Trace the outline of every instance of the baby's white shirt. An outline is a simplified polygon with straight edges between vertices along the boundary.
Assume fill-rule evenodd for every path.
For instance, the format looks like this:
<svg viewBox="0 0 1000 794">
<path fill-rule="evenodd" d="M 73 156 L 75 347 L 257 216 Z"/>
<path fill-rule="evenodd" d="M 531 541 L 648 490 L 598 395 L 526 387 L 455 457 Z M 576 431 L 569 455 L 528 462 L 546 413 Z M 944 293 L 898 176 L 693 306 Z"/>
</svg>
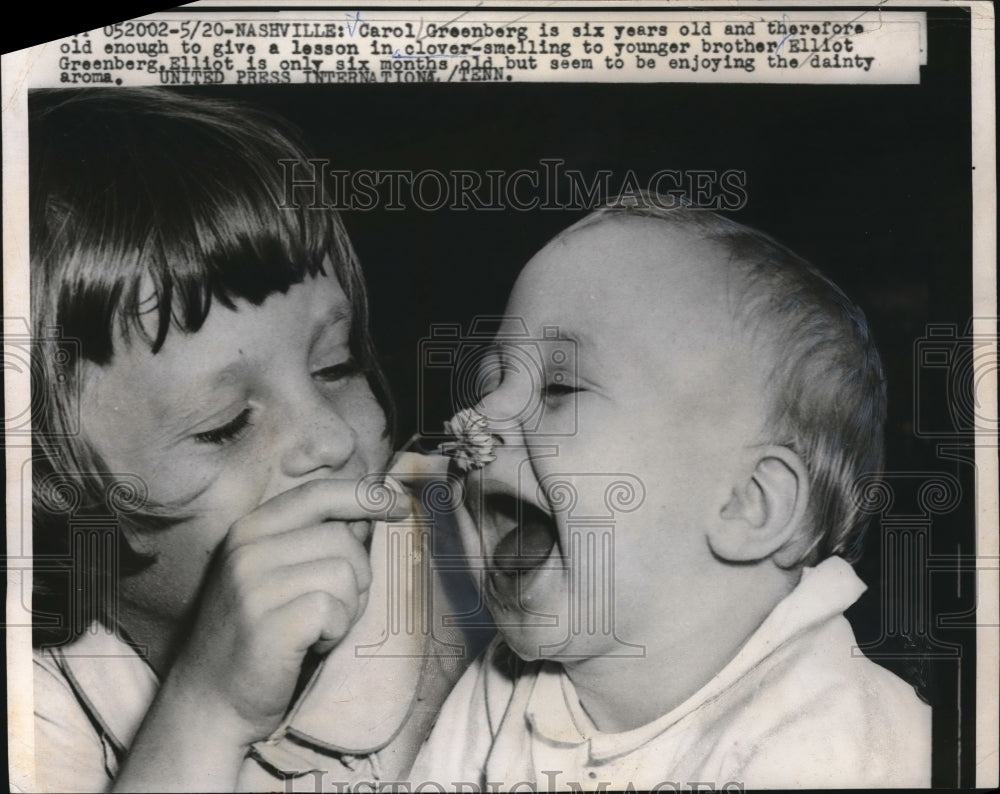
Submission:
<svg viewBox="0 0 1000 794">
<path fill-rule="evenodd" d="M 931 746 L 931 710 L 905 681 L 863 656 L 843 611 L 866 589 L 846 560 L 831 557 L 814 568 L 806 568 L 797 587 L 775 608 L 737 654 L 711 681 L 667 714 L 647 725 L 620 733 L 601 732 L 591 723 L 561 666 L 548 661 L 524 663 L 498 638 L 465 674 L 451 694 L 409 777 L 414 787 L 427 781 L 457 792 L 475 785 L 480 790 L 662 790 L 827 787 L 925 787 L 930 785 Z"/>
</svg>

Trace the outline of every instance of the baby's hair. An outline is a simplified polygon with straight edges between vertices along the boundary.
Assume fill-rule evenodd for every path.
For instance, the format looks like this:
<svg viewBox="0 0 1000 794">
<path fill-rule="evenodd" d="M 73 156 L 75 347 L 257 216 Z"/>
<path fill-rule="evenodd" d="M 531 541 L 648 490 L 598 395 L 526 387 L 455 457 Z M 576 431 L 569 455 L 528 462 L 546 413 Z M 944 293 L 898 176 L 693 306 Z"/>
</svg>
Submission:
<svg viewBox="0 0 1000 794">
<path fill-rule="evenodd" d="M 811 533 L 796 549 L 795 565 L 812 565 L 834 554 L 856 562 L 867 522 L 857 490 L 863 476 L 880 473 L 884 464 L 884 429 L 886 413 L 886 387 L 883 367 L 863 312 L 844 292 L 814 266 L 766 234 L 712 212 L 681 205 L 669 197 L 641 195 L 631 202 L 622 201 L 600 208 L 563 232 L 569 234 L 614 217 L 651 218 L 687 229 L 696 236 L 722 246 L 729 256 L 735 321 L 755 339 L 759 334 L 770 350 L 773 369 L 768 378 L 771 406 L 766 426 L 774 442 L 789 446 L 801 456 L 810 475 L 810 498 L 806 509 Z"/>
<path fill-rule="evenodd" d="M 197 333 L 213 306 L 232 309 L 239 298 L 258 306 L 269 296 L 319 274 L 335 277 L 352 305 L 351 347 L 392 427 L 392 407 L 369 333 L 367 298 L 359 264 L 338 214 L 307 207 L 284 208 L 285 170 L 290 161 L 306 165 L 308 157 L 296 134 L 281 120 L 243 103 L 191 96 L 162 89 L 88 89 L 84 91 L 37 91 L 29 97 L 30 286 L 32 325 L 36 336 L 57 336 L 69 344 L 36 345 L 32 390 L 42 397 L 33 416 L 33 515 L 36 550 L 66 544 L 65 518 L 52 513 L 51 487 L 73 487 L 80 512 L 101 511 L 114 478 L 77 428 L 82 364 L 106 365 L 114 359 L 116 342 L 145 345 L 155 354 L 173 333 Z M 176 506 L 147 504 L 129 519 L 149 530 L 179 519 Z M 122 536 L 119 540 L 121 573 L 140 569 L 152 561 L 135 553 Z"/>
</svg>

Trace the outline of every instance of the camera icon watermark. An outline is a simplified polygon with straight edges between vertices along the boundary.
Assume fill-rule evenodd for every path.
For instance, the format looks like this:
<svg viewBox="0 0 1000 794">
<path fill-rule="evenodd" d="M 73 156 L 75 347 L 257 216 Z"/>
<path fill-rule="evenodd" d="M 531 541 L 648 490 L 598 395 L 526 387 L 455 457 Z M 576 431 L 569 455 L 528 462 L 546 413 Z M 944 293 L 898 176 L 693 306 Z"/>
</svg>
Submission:
<svg viewBox="0 0 1000 794">
<path fill-rule="evenodd" d="M 962 334 L 956 324 L 929 324 L 924 337 L 915 341 L 914 378 L 914 432 L 918 438 L 950 438 L 977 433 L 997 434 L 999 426 L 994 404 L 987 400 L 989 382 L 995 384 L 998 369 L 996 318 L 990 323 L 993 333 L 976 333 L 971 320 Z M 947 409 L 942 411 L 942 401 Z"/>
<path fill-rule="evenodd" d="M 532 334 L 523 319 L 515 317 L 480 316 L 474 319 L 465 332 L 459 324 L 432 324 L 430 335 L 419 342 L 418 389 L 418 433 L 432 438 L 449 436 L 441 421 L 442 406 L 451 415 L 462 409 L 476 405 L 506 382 L 517 382 L 517 389 L 505 389 L 504 399 L 491 402 L 488 413 L 492 425 L 500 427 L 517 427 L 521 434 L 546 437 L 573 436 L 577 431 L 577 407 L 574 386 L 577 380 L 577 346 L 574 340 L 563 338 L 557 325 L 545 325 L 538 334 Z M 559 395 L 559 410 L 552 410 L 552 395 Z"/>
<path fill-rule="evenodd" d="M 80 348 L 78 339 L 64 338 L 59 328 L 46 328 L 39 334 L 32 334 L 26 318 L 4 317 L 2 336 L 3 367 L 8 403 L 2 426 L 6 438 L 13 439 L 32 436 L 62 437 L 79 435 L 80 423 L 78 411 L 63 418 L 63 427 L 44 427 L 40 420 L 47 414 L 55 389 L 80 388 Z M 29 379 L 27 390 L 12 387 L 26 373 Z M 67 404 L 78 405 L 76 399 Z"/>
</svg>

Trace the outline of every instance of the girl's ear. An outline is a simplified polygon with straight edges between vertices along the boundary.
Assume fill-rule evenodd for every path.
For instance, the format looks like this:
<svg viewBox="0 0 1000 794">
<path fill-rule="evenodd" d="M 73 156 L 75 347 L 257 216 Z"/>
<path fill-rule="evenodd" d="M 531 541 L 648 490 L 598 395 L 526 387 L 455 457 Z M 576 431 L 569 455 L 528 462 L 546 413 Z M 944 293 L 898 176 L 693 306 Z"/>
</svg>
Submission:
<svg viewBox="0 0 1000 794">
<path fill-rule="evenodd" d="M 769 446 L 762 449 L 750 477 L 733 488 L 731 498 L 720 510 L 721 521 L 714 524 L 708 535 L 710 548 L 719 558 L 734 562 L 754 562 L 771 557 L 791 542 L 802 528 L 809 497 L 808 471 L 797 453 L 784 446 Z"/>
</svg>

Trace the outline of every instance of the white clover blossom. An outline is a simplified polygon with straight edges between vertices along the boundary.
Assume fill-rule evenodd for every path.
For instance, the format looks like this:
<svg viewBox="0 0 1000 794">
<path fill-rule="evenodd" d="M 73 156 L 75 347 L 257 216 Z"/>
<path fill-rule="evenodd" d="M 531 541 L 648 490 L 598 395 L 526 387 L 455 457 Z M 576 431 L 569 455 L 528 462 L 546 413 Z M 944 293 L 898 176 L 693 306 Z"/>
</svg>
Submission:
<svg viewBox="0 0 1000 794">
<path fill-rule="evenodd" d="M 466 408 L 444 423 L 445 431 L 454 437 L 456 441 L 443 443 L 437 448 L 440 453 L 453 458 L 460 469 L 465 472 L 481 468 L 495 460 L 494 448 L 496 444 L 496 438 L 489 430 L 487 418 L 474 409 Z"/>
</svg>

